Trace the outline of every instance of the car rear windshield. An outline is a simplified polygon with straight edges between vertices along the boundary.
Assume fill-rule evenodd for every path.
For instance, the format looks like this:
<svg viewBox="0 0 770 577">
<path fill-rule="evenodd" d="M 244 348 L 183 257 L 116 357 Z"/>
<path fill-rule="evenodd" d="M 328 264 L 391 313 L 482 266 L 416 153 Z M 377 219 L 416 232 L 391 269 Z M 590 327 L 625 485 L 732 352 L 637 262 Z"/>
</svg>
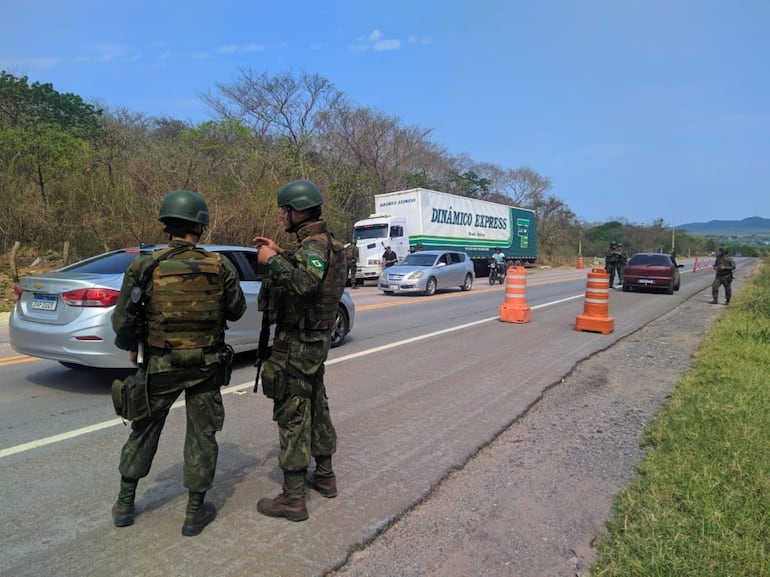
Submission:
<svg viewBox="0 0 770 577">
<path fill-rule="evenodd" d="M 666 255 L 660 254 L 638 254 L 631 257 L 628 262 L 628 265 L 643 265 L 666 266 L 671 266 L 670 258 Z"/>
<path fill-rule="evenodd" d="M 136 250 L 130 251 L 123 251 L 106 254 L 82 261 L 62 268 L 61 271 L 94 274 L 120 274 L 124 273 L 133 259 L 141 253 Z"/>
</svg>

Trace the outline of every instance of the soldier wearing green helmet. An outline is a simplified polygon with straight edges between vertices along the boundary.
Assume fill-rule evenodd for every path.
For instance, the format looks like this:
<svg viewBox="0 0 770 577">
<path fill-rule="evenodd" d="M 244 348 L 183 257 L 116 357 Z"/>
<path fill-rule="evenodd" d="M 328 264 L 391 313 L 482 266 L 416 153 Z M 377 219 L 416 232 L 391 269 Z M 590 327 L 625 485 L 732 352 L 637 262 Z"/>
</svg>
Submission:
<svg viewBox="0 0 770 577">
<path fill-rule="evenodd" d="M 720 247 L 713 268 L 715 271 L 715 277 L 712 283 L 712 299 L 711 304 L 718 304 L 719 288 L 724 285 L 725 299 L 725 304 L 729 304 L 732 294 L 731 284 L 733 279 L 733 272 L 736 267 L 734 259 L 728 254 L 728 250 L 724 247 Z"/>
<path fill-rule="evenodd" d="M 605 271 L 610 275 L 609 284 L 610 288 L 614 288 L 615 284 L 615 276 L 617 273 L 618 283 L 622 284 L 625 266 L 627 259 L 623 251 L 622 244 L 613 240 L 610 244 L 610 249 L 605 258 Z"/>
<path fill-rule="evenodd" d="M 247 308 L 234 265 L 227 259 L 196 246 L 209 221 L 207 203 L 197 192 L 177 190 L 168 193 L 160 204 L 159 217 L 170 240 L 168 246 L 149 254 L 141 254 L 132 260 L 125 274 L 119 299 L 112 317 L 116 346 L 128 351 L 131 362 L 138 366 L 135 374 L 113 384 L 113 400 L 119 415 L 132 422 L 130 435 L 121 452 L 119 467 L 121 478 L 119 495 L 112 509 L 114 526 L 123 527 L 133 524 L 135 515 L 134 501 L 138 481 L 148 474 L 171 406 L 184 390 L 187 424 L 184 455 L 183 481 L 189 492 L 182 534 L 189 537 L 199 534 L 216 516 L 215 507 L 203 499 L 213 483 L 218 452 L 215 434 L 223 427 L 224 411 L 220 388 L 228 383 L 233 353 L 224 342 L 225 322 L 239 319 Z M 121 399 L 120 390 L 134 391 L 132 395 Z"/>
<path fill-rule="evenodd" d="M 258 250 L 258 262 L 269 267 L 269 280 L 262 283 L 259 301 L 263 316 L 276 326 L 271 353 L 261 365 L 261 381 L 264 394 L 273 401 L 273 420 L 278 424 L 280 449 L 279 462 L 284 479 L 281 493 L 274 498 L 267 497 L 259 500 L 256 508 L 264 515 L 302 521 L 308 518 L 305 497 L 305 478 L 312 459 L 316 467 L 308 481 L 311 487 L 328 499 L 337 496 L 336 477 L 332 468 L 332 456 L 336 450 L 336 433 L 330 415 L 324 380 L 324 368 L 331 342 L 331 329 L 335 321 L 338 303 L 343 293 L 346 279 L 346 261 L 343 245 L 332 236 L 321 216 L 323 197 L 316 184 L 308 180 L 297 180 L 287 184 L 278 191 L 277 199 L 284 231 L 296 234 L 300 246 L 294 251 L 283 250 L 274 240 L 264 237 L 255 237 L 253 241 Z"/>
</svg>

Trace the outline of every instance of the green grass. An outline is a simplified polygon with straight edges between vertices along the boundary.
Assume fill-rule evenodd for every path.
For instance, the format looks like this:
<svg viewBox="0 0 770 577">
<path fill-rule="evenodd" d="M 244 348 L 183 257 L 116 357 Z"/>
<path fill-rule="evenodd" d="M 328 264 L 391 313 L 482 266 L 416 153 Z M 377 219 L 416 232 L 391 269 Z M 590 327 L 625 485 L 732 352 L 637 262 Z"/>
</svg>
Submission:
<svg viewBox="0 0 770 577">
<path fill-rule="evenodd" d="M 606 523 L 610 534 L 599 543 L 597 558 L 590 571 L 593 577 L 669 576 L 674 577 L 770 577 L 770 260 L 761 262 L 752 281 L 742 287 L 694 356 L 692 369 L 682 378 L 668 403 L 643 436 L 647 455 L 638 468 L 639 476 L 617 497 L 612 518 Z"/>
</svg>

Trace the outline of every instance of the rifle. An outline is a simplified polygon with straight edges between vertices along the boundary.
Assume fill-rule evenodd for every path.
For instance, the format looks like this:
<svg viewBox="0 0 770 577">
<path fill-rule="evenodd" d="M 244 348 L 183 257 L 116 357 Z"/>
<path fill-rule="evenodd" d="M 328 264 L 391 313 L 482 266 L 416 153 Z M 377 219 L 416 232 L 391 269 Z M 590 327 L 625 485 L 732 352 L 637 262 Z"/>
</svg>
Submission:
<svg viewBox="0 0 770 577">
<path fill-rule="evenodd" d="M 253 391 L 255 394 L 258 390 L 258 385 L 263 362 L 270 356 L 270 351 L 269 342 L 271 329 L 270 310 L 269 310 L 271 287 L 271 282 L 269 278 L 263 279 L 258 298 L 258 308 L 262 313 L 262 321 L 257 352 L 257 359 L 255 365 L 256 369 L 256 373 Z"/>
</svg>

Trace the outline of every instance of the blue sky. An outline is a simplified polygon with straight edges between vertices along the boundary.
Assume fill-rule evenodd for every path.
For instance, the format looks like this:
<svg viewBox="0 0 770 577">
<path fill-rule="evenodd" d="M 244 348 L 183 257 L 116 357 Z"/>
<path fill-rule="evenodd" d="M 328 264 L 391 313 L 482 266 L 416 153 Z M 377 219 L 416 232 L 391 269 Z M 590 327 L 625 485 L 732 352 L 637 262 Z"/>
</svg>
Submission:
<svg viewBox="0 0 770 577">
<path fill-rule="evenodd" d="M 114 2 L 90 0 L 39 0 L 29 3 L 5 1 L 0 49 L 0 69 L 110 107 L 198 122 L 211 118 L 200 96 L 237 79 L 241 69 L 277 74 L 288 71 L 318 74 L 329 80 L 353 102 L 398 117 L 406 124 L 431 129 L 430 139 L 451 153 L 509 168 L 528 167 L 553 181 L 552 193 L 566 202 L 582 221 L 599 222 L 615 218 L 645 225 L 660 217 L 669 225 L 770 215 L 770 0 L 364 0 L 286 1 L 184 0 Z"/>
</svg>

